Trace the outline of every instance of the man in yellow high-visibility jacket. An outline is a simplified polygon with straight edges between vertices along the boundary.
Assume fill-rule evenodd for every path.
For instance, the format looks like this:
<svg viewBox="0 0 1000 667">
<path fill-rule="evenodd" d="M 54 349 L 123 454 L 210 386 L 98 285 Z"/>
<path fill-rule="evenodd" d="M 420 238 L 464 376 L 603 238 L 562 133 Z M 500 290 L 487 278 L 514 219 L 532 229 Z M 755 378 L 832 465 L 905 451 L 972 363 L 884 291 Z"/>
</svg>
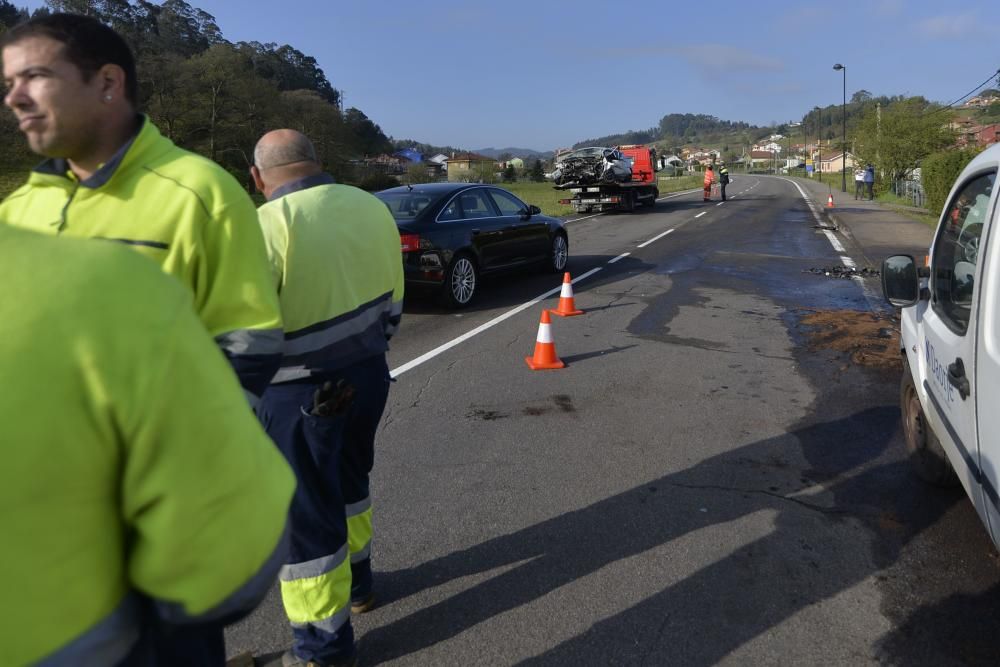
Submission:
<svg viewBox="0 0 1000 667">
<path fill-rule="evenodd" d="M 285 324 L 285 356 L 275 380 L 262 399 L 259 413 L 265 426 L 301 480 L 292 505 L 290 558 L 280 577 L 282 598 L 296 638 L 284 664 L 351 665 L 356 660 L 350 614 L 369 610 L 374 603 L 370 553 L 372 533 L 369 476 L 373 464 L 375 434 L 388 397 L 389 375 L 385 354 L 389 337 L 396 331 L 402 312 L 403 270 L 398 229 L 386 206 L 375 197 L 354 187 L 337 184 L 321 168 L 311 141 L 294 130 L 277 130 L 262 137 L 254 152 L 253 179 L 269 201 L 259 211 Z"/>
<path fill-rule="evenodd" d="M 27 183 L 0 204 L 0 218 L 10 224 L 56 235 L 106 239 L 125 244 L 159 264 L 163 270 L 179 279 L 192 292 L 197 313 L 233 366 L 251 403 L 255 404 L 279 366 L 282 338 L 279 306 L 268 276 L 266 254 L 253 203 L 234 178 L 215 163 L 178 148 L 136 110 L 137 78 L 133 56 L 121 36 L 95 19 L 69 14 L 55 14 L 23 22 L 0 37 L 6 93 L 5 104 L 13 111 L 32 150 L 48 159 L 31 172 Z"/>
<path fill-rule="evenodd" d="M 192 309 L 190 294 L 152 264 L 117 246 L 73 239 L 59 240 L 0 224 L 0 271 L 6 295 L 0 301 L 0 377 L 6 385 L 0 405 L 0 570 L 6 574 L 0 601 L 0 665 L 58 665 L 181 664 L 161 650 L 164 641 L 177 629 L 212 627 L 250 611 L 267 592 L 287 553 L 286 517 L 295 482 L 293 474 L 249 410 L 236 379 Z M 183 664 L 221 664 L 225 657 L 188 654 Z"/>
</svg>

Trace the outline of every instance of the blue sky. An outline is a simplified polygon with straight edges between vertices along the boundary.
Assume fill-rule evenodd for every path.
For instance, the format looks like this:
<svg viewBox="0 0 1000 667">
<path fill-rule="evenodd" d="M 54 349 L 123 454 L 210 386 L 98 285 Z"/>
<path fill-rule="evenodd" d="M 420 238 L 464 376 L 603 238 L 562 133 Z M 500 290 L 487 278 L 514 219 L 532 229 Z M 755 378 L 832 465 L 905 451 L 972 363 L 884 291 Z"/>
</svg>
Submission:
<svg viewBox="0 0 1000 667">
<path fill-rule="evenodd" d="M 947 102 L 967 92 L 1000 68 L 1000 40 L 996 39 L 997 3 L 975 0 L 953 3 L 893 0 L 844 0 L 839 3 L 714 1 L 705 3 L 646 2 L 623 3 L 612 0 L 399 1 L 283 0 L 278 3 L 255 0 L 187 0 L 215 16 L 227 39 L 287 43 L 316 58 L 334 87 L 344 91 L 346 105 L 360 108 L 390 136 L 471 149 L 513 146 L 547 150 L 607 134 L 655 126 L 666 113 L 702 113 L 759 124 L 797 120 L 814 106 L 841 102 L 841 73 L 831 69 L 839 61 L 847 66 L 847 96 L 862 88 L 877 94 L 910 94 Z"/>
</svg>

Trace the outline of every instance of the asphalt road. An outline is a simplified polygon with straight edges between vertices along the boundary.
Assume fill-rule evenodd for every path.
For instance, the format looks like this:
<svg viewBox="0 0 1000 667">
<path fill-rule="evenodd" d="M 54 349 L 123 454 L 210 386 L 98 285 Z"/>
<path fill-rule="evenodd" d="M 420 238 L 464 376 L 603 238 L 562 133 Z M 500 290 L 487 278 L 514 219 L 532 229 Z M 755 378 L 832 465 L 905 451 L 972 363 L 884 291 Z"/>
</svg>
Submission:
<svg viewBox="0 0 1000 667">
<path fill-rule="evenodd" d="M 362 664 L 438 665 L 891 664 L 997 664 L 1000 653 L 1000 565 L 963 491 L 927 488 L 906 471 L 898 421 L 898 375 L 847 364 L 831 351 L 809 347 L 799 318 L 814 310 L 866 310 L 878 286 L 808 274 L 810 268 L 841 264 L 852 248 L 834 249 L 839 238 L 822 230 L 794 184 L 778 178 L 736 177 L 729 202 L 704 204 L 698 192 L 662 199 L 653 210 L 581 219 L 570 224 L 571 272 L 578 280 L 575 301 L 587 314 L 552 322 L 557 352 L 569 367 L 547 372 L 528 371 L 542 306 L 555 307 L 560 279 L 540 274 L 492 279 L 471 308 L 454 314 L 428 301 L 409 301 L 389 361 L 398 374 L 380 433 L 374 477 L 377 609 L 354 620 Z M 289 645 L 290 635 L 275 590 L 256 613 L 228 631 L 228 652 L 274 653 Z M 550 291 L 542 302 L 515 309 Z"/>
</svg>

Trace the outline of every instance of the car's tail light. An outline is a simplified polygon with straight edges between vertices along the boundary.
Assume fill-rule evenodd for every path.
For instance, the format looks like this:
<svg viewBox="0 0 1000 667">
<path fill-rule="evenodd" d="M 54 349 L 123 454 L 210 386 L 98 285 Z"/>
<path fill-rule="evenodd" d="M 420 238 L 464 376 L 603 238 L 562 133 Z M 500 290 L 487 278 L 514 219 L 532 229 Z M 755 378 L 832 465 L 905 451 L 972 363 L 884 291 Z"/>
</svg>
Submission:
<svg viewBox="0 0 1000 667">
<path fill-rule="evenodd" d="M 413 252 L 419 250 L 420 244 L 420 239 L 418 234 L 400 234 L 401 246 L 401 253 Z"/>
</svg>

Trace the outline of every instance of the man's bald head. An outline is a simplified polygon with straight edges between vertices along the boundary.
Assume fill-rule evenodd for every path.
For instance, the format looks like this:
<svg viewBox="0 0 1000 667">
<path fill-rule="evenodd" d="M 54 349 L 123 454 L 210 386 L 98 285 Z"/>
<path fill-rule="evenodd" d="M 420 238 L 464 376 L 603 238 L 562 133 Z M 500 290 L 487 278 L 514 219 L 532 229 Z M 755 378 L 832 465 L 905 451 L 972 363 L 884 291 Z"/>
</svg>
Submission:
<svg viewBox="0 0 1000 667">
<path fill-rule="evenodd" d="M 254 151 L 254 164 L 251 168 L 251 174 L 257 187 L 269 199 L 272 192 L 287 183 L 319 173 L 322 169 L 312 142 L 303 134 L 293 129 L 280 129 L 266 133 L 258 142 Z"/>
<path fill-rule="evenodd" d="M 312 143 L 304 134 L 292 129 L 280 129 L 266 133 L 258 142 L 254 151 L 254 163 L 260 171 L 264 171 L 275 168 L 302 162 L 311 162 L 319 164 L 315 149 Z"/>
</svg>

